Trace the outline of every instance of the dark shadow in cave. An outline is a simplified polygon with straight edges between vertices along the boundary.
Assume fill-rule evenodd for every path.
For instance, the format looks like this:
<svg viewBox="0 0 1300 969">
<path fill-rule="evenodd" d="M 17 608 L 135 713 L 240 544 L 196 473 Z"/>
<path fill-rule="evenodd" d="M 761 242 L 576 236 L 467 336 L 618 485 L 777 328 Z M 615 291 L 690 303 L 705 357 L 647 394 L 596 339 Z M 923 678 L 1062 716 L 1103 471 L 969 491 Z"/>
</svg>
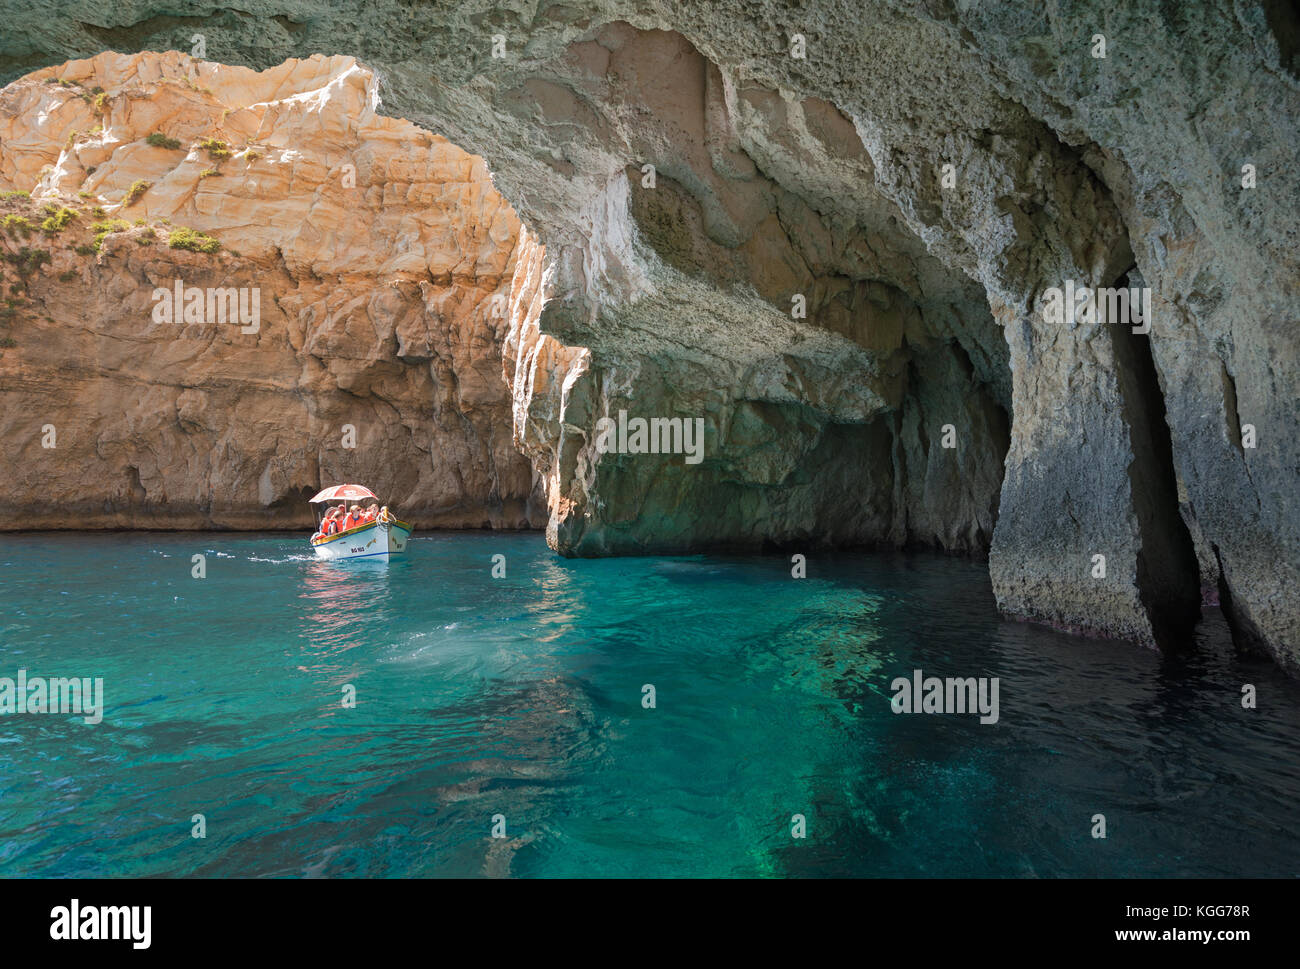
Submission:
<svg viewBox="0 0 1300 969">
<path fill-rule="evenodd" d="M 1280 66 L 1294 77 L 1300 78 L 1300 13 L 1295 4 L 1295 0 L 1262 0 L 1261 6 L 1268 25 L 1278 46 Z"/>
<path fill-rule="evenodd" d="M 1133 504 L 1139 527 L 1140 546 L 1137 558 L 1138 591 L 1149 618 L 1157 644 L 1166 651 L 1187 650 L 1193 645 L 1191 633 L 1200 616 L 1200 574 L 1191 535 L 1180 513 L 1171 437 L 1164 399 L 1152 353 L 1149 333 L 1136 334 L 1126 318 L 1108 323 L 1115 327 L 1113 340 L 1125 422 L 1129 429 L 1133 459 L 1128 468 Z M 1134 264 L 1111 285 L 1115 288 L 1145 285 Z"/>
<path fill-rule="evenodd" d="M 1272 657 L 1266 641 L 1255 624 L 1240 608 L 1234 600 L 1229 583 L 1226 577 L 1221 553 L 1218 544 L 1211 544 L 1218 567 L 1218 590 L 1220 607 L 1232 638 L 1233 644 L 1238 652 L 1251 656 Z"/>
</svg>

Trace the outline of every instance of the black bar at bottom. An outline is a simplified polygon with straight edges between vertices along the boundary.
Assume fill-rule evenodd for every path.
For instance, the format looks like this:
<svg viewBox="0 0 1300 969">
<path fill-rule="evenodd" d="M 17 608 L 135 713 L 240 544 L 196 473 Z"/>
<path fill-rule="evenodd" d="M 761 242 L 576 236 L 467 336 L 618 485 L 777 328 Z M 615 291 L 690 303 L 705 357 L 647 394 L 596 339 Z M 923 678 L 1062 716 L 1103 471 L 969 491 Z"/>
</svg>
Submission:
<svg viewBox="0 0 1300 969">
<path fill-rule="evenodd" d="M 1230 957 L 1259 944 L 1286 945 L 1300 896 L 1297 881 L 1195 880 L 896 881 L 606 881 L 308 880 L 0 880 L 0 936 L 7 957 L 32 952 L 78 956 L 116 954 L 129 959 L 185 954 L 322 957 L 332 961 L 353 954 L 373 957 L 393 944 L 412 943 L 434 957 L 481 948 L 485 958 L 498 959 L 505 952 L 535 953 L 561 944 L 571 954 L 599 941 L 608 957 L 607 938 L 622 937 L 632 952 L 697 953 L 701 943 L 735 952 L 779 943 L 814 953 L 832 947 L 833 936 L 857 953 L 896 952 L 904 944 L 918 957 L 1058 952 L 1185 952 L 1192 948 Z M 119 936 L 88 941 L 83 935 Z"/>
</svg>

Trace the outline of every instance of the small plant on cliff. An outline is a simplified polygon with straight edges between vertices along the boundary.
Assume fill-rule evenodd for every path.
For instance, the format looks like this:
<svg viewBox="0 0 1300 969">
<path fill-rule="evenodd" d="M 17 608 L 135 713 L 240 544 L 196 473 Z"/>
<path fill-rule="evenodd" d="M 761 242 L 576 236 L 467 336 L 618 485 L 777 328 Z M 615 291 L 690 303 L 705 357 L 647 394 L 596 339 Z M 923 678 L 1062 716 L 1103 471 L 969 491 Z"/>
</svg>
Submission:
<svg viewBox="0 0 1300 969">
<path fill-rule="evenodd" d="M 106 236 L 113 233 L 125 231 L 130 228 L 130 224 L 121 219 L 113 219 L 95 223 L 90 226 L 91 231 L 95 233 L 92 251 L 97 252 L 99 251 Z"/>
<path fill-rule="evenodd" d="M 51 258 L 49 251 L 24 247 L 17 253 L 7 253 L 4 259 L 15 266 L 20 278 L 25 284 L 27 279 L 38 270 L 41 265 L 50 262 Z"/>
<path fill-rule="evenodd" d="M 147 227 L 135 240 L 138 245 L 145 246 L 152 244 L 157 238 L 156 231 L 151 227 Z"/>
<path fill-rule="evenodd" d="M 221 175 L 219 170 L 215 168 L 208 168 L 200 172 L 199 178 L 202 179 Z"/>
<path fill-rule="evenodd" d="M 106 213 L 102 206 L 97 206 L 91 209 L 91 215 L 96 218 L 102 218 L 106 217 Z"/>
<path fill-rule="evenodd" d="M 84 199 L 82 200 L 91 198 L 93 193 L 86 190 L 79 190 L 77 194 L 79 198 Z"/>
<path fill-rule="evenodd" d="M 146 140 L 149 145 L 160 148 L 171 150 L 179 150 L 181 146 L 180 140 L 170 138 L 159 132 L 155 132 L 148 135 Z"/>
<path fill-rule="evenodd" d="M 211 159 L 218 161 L 223 160 L 230 157 L 231 153 L 228 146 L 225 142 L 215 138 L 210 137 L 201 140 L 196 143 L 195 147 L 206 151 Z"/>
<path fill-rule="evenodd" d="M 4 337 L 0 339 L 0 348 L 8 349 L 16 347 L 18 344 L 12 337 Z"/>
<path fill-rule="evenodd" d="M 41 226 L 42 231 L 48 234 L 56 234 L 68 226 L 77 216 L 77 212 L 73 209 L 50 203 L 43 207 L 42 212 L 46 217 Z"/>
<path fill-rule="evenodd" d="M 22 300 L 11 299 L 5 299 L 3 306 L 0 306 L 0 322 L 6 325 L 10 324 L 16 315 L 18 307 L 22 304 Z"/>
<path fill-rule="evenodd" d="M 23 190 L 9 190 L 0 192 L 0 200 L 7 200 L 19 198 L 24 199 L 30 199 L 30 192 Z"/>
<path fill-rule="evenodd" d="M 109 95 L 101 90 L 94 95 L 93 106 L 95 110 L 101 113 L 105 113 L 108 109 L 108 105 Z"/>
<path fill-rule="evenodd" d="M 74 250 L 78 255 L 85 256 L 92 256 L 96 254 L 97 250 L 94 245 L 80 244 L 75 247 Z"/>
<path fill-rule="evenodd" d="M 26 218 L 18 215 L 11 214 L 4 216 L 0 222 L 0 226 L 12 237 L 19 237 L 25 239 L 35 230 L 34 224 Z"/>
<path fill-rule="evenodd" d="M 169 248 L 180 249 L 211 254 L 220 251 L 220 243 L 216 239 L 202 234 L 193 229 L 185 227 L 178 227 L 170 232 L 168 242 Z"/>
<path fill-rule="evenodd" d="M 76 278 L 78 274 L 75 270 L 68 270 L 59 274 L 58 279 L 62 282 L 69 282 Z"/>
<path fill-rule="evenodd" d="M 247 148 L 244 155 L 246 163 L 250 164 L 255 161 L 263 157 L 263 153 L 251 148 Z"/>
<path fill-rule="evenodd" d="M 144 180 L 137 180 L 131 185 L 123 199 L 123 207 L 128 207 L 133 204 L 150 188 L 152 183 Z"/>
</svg>

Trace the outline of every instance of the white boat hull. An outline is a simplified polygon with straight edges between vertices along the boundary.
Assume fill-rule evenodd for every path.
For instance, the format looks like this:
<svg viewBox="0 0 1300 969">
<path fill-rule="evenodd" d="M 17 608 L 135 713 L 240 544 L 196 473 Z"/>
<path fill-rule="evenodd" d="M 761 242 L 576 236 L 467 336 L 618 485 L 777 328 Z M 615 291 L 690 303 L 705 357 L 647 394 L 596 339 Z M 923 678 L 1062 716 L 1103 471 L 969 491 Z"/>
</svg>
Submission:
<svg viewBox="0 0 1300 969">
<path fill-rule="evenodd" d="M 380 562 L 403 556 L 406 552 L 412 529 L 408 524 L 398 521 L 387 523 L 375 521 L 352 529 L 344 533 L 313 542 L 312 546 L 318 558 L 329 560 L 363 559 Z"/>
</svg>

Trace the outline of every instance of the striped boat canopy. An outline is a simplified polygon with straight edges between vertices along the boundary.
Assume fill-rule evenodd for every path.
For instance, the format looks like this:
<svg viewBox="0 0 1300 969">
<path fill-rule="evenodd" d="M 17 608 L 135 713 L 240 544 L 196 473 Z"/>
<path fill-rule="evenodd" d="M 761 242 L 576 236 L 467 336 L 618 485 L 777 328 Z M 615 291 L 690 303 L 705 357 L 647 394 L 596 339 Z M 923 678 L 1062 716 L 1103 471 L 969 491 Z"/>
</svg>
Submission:
<svg viewBox="0 0 1300 969">
<path fill-rule="evenodd" d="M 324 489 L 311 499 L 309 503 L 316 503 L 330 501 L 344 501 L 366 499 L 379 499 L 372 492 L 363 486 L 352 484 L 344 484 Z"/>
</svg>

